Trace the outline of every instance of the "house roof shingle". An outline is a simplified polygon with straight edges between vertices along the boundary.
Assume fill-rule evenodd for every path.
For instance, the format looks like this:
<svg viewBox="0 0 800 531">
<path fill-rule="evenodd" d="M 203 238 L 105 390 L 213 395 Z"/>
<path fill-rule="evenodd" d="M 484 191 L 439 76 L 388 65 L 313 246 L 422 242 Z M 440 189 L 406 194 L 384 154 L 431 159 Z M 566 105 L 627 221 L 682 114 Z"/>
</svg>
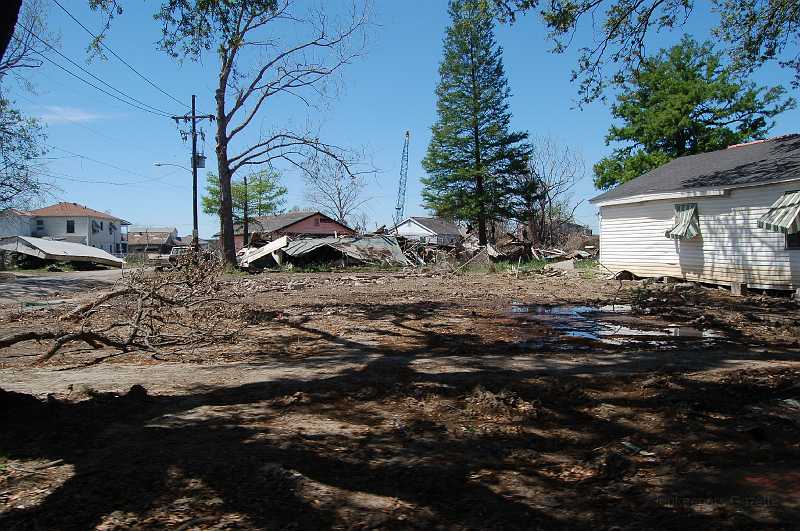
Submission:
<svg viewBox="0 0 800 531">
<path fill-rule="evenodd" d="M 263 216 L 254 218 L 250 223 L 248 229 L 251 234 L 258 232 L 268 234 L 285 228 L 314 215 L 319 215 L 329 219 L 333 219 L 328 216 L 317 211 L 302 211 L 298 212 L 290 212 L 283 214 L 271 216 Z M 243 226 L 238 224 L 234 228 L 234 234 L 239 235 L 243 234 Z M 339 225 L 349 230 L 353 230 L 340 222 Z"/>
<path fill-rule="evenodd" d="M 90 217 L 100 219 L 108 219 L 114 221 L 119 221 L 124 225 L 128 225 L 127 221 L 107 213 L 98 211 L 76 203 L 64 202 L 59 203 L 38 209 L 32 210 L 29 213 L 34 216 L 41 217 Z"/>
<path fill-rule="evenodd" d="M 704 188 L 722 188 L 732 186 L 766 183 L 800 177 L 800 134 L 792 134 L 761 141 L 743 144 L 712 152 L 678 158 L 636 178 L 591 199 L 593 203 L 642 195 L 685 191 Z"/>
<path fill-rule="evenodd" d="M 174 232 L 177 233 L 176 228 L 172 227 L 159 227 L 137 226 L 129 226 L 128 230 L 128 234 L 137 233 L 162 234 L 169 234 Z"/>
<path fill-rule="evenodd" d="M 454 223 L 444 219 L 435 217 L 424 217 L 412 216 L 411 219 L 428 229 L 439 235 L 456 235 L 460 234 L 458 226 L 454 224 Z"/>
<path fill-rule="evenodd" d="M 149 233 L 140 232 L 136 233 L 128 233 L 128 246 L 145 245 L 164 245 L 170 240 L 170 233 Z"/>
</svg>

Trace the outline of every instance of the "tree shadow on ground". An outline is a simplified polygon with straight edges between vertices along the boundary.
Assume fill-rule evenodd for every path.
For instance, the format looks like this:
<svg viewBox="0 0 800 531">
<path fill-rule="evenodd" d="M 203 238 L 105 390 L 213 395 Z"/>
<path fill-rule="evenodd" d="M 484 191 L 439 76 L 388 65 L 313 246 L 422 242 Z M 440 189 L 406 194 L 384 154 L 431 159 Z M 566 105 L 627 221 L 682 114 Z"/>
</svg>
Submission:
<svg viewBox="0 0 800 531">
<path fill-rule="evenodd" d="M 484 340 L 477 334 L 443 333 L 414 325 L 423 312 L 390 310 L 374 304 L 372 314 L 396 315 L 394 324 L 414 333 L 415 341 L 403 349 L 362 343 L 316 328 L 307 320 L 294 320 L 290 326 L 324 340 L 328 354 L 365 355 L 365 365 L 310 379 L 286 379 L 196 391 L 190 394 L 145 396 L 139 389 L 122 396 L 97 394 L 81 402 L 39 401 L 23 394 L 0 395 L 0 451 L 10 459 L 62 460 L 75 469 L 38 504 L 8 510 L 0 519 L 0 527 L 8 529 L 88 529 L 96 526 L 154 528 L 195 520 L 201 528 L 221 525 L 268 529 L 371 528 L 394 529 L 626 529 L 791 528 L 792 507 L 758 482 L 733 484 L 731 476 L 746 460 L 749 476 L 780 470 L 782 463 L 798 462 L 797 427 L 773 418 L 755 417 L 764 434 L 738 431 L 738 417 L 751 407 L 790 394 L 798 372 L 756 374 L 754 379 L 734 382 L 694 380 L 676 369 L 654 375 L 644 372 L 640 357 L 653 358 L 652 353 L 629 353 L 629 359 L 617 359 L 598 376 L 595 366 L 572 363 L 561 370 L 477 368 L 423 371 L 413 365 L 419 355 L 473 357 L 502 353 L 509 345 Z M 759 506 L 759 513 L 736 512 L 733 497 L 763 496 L 766 491 L 776 503 Z M 653 462 L 620 446 L 622 440 L 659 449 Z M 723 354 L 695 361 L 695 369 L 723 366 Z M 717 500 L 704 512 L 677 500 Z M 490 390 L 488 405 L 476 404 L 476 389 Z M 618 414 L 597 414 L 603 408 Z"/>
</svg>

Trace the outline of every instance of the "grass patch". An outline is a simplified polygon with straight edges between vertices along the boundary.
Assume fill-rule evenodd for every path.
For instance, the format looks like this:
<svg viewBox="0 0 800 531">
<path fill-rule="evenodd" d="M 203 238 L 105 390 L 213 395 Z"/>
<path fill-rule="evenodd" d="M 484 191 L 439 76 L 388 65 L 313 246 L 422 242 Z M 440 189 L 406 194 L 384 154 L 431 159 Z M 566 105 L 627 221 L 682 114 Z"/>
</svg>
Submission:
<svg viewBox="0 0 800 531">
<path fill-rule="evenodd" d="M 575 268 L 578 272 L 581 277 L 587 279 L 592 279 L 600 273 L 599 262 L 597 259 L 582 259 L 575 261 Z"/>
</svg>

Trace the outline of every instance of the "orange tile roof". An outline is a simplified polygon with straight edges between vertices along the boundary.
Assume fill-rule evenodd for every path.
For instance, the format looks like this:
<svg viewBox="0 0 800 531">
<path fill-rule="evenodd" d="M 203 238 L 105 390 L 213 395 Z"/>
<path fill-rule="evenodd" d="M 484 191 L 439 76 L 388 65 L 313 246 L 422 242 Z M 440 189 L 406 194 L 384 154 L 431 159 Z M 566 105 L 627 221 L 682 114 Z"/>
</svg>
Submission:
<svg viewBox="0 0 800 531">
<path fill-rule="evenodd" d="M 107 219 L 120 221 L 127 225 L 128 222 L 105 212 L 98 211 L 76 203 L 64 202 L 59 203 L 38 209 L 32 210 L 29 213 L 34 216 L 43 217 L 89 217 L 101 219 Z"/>
</svg>

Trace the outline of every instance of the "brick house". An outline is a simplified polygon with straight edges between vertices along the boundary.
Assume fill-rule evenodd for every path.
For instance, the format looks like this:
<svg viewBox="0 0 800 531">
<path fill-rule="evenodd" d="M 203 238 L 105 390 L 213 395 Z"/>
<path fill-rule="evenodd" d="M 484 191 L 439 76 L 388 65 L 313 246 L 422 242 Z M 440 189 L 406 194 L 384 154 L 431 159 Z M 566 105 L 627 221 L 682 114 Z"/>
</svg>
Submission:
<svg viewBox="0 0 800 531">
<path fill-rule="evenodd" d="M 307 236 L 315 237 L 330 236 L 355 236 L 356 232 L 345 225 L 318 211 L 312 212 L 291 212 L 279 215 L 255 217 L 250 223 L 248 229 L 251 242 L 256 245 L 272 241 L 282 236 L 288 236 L 292 238 Z M 237 251 L 242 248 L 244 233 L 242 225 L 236 225 L 234 229 L 235 246 Z M 214 236 L 219 238 L 219 233 Z"/>
</svg>

